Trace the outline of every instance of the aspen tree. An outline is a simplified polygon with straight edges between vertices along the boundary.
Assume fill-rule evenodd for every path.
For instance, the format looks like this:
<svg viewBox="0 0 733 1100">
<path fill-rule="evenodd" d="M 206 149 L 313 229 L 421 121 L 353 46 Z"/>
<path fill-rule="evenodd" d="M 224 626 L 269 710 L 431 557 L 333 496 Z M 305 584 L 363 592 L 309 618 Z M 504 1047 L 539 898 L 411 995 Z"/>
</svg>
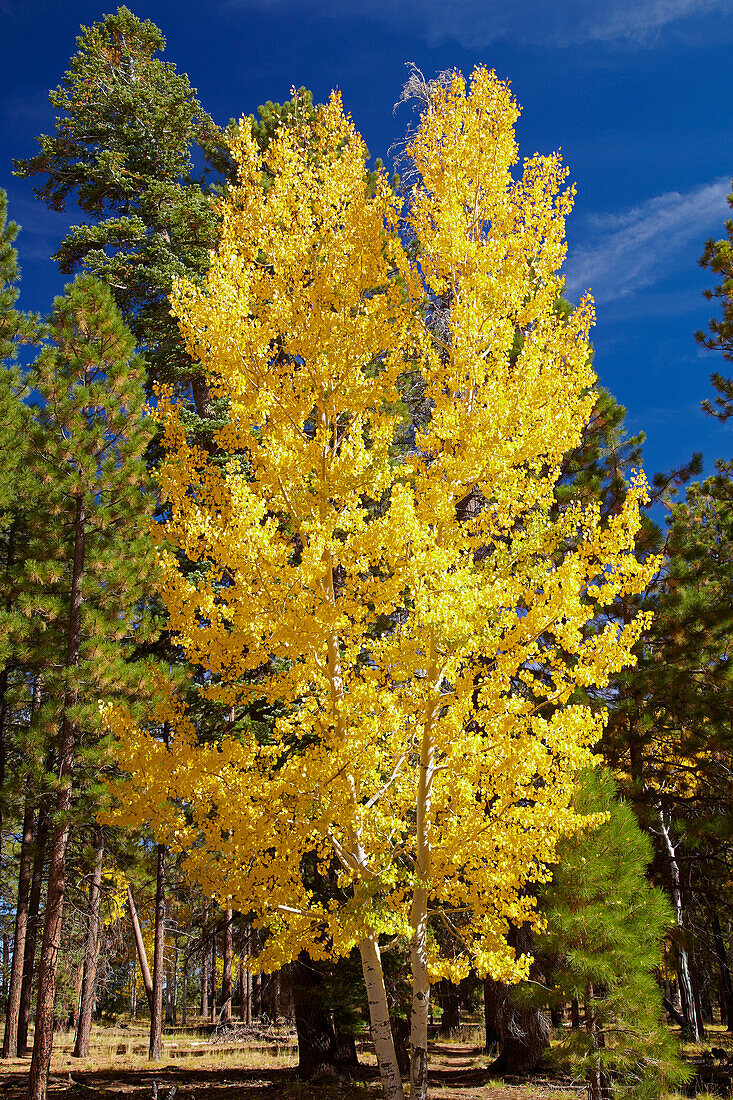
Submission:
<svg viewBox="0 0 733 1100">
<path fill-rule="evenodd" d="M 507 945 L 508 927 L 537 919 L 530 884 L 547 878 L 558 840 L 586 820 L 572 808 L 573 779 L 600 737 L 604 717 L 574 698 L 575 689 L 604 684 L 625 664 L 646 620 L 583 629 L 622 593 L 639 591 L 657 565 L 633 555 L 644 481 L 637 477 L 617 515 L 603 527 L 595 505 L 554 506 L 563 455 L 577 444 L 594 402 L 587 336 L 593 316 L 590 297 L 566 316 L 557 312 L 566 218 L 573 200 L 559 156 L 532 156 L 514 180 L 516 105 L 507 86 L 482 68 L 437 90 L 407 148 L 416 174 L 405 210 L 380 172 L 367 186 L 366 149 L 335 95 L 304 127 L 281 130 L 262 155 L 244 124 L 233 147 L 241 181 L 220 205 L 222 236 L 204 287 L 180 282 L 172 300 L 188 349 L 230 411 L 216 442 L 231 458 L 217 462 L 190 441 L 167 394 L 157 403 L 167 451 L 158 476 L 168 512 L 159 552 L 161 588 L 179 644 L 208 671 L 203 694 L 236 712 L 256 697 L 276 707 L 274 731 L 266 740 L 235 728 L 215 744 L 197 744 L 193 726 L 174 696 L 156 717 L 172 730 L 166 746 L 119 710 L 107 711 L 129 779 L 122 784 L 120 820 L 146 818 L 168 845 L 187 853 L 188 872 L 225 905 L 251 910 L 269 931 L 258 965 L 273 969 L 305 949 L 314 959 L 360 952 L 384 1094 L 390 1100 L 404 1096 L 390 1031 L 379 938 L 401 936 L 410 943 L 413 989 L 411 1098 L 427 1097 L 427 1024 L 431 979 L 459 980 L 471 968 L 504 981 L 519 981 L 531 962 Z M 407 452 L 394 446 L 402 416 L 401 379 L 419 370 L 430 415 Z M 450 334 L 439 338 L 426 325 L 425 301 L 450 301 Z M 433 930 L 440 923 L 461 936 L 458 956 L 445 958 Z M 334 887 L 329 894 L 309 889 L 301 869 L 308 858 Z M 417 241 L 414 261 L 403 246 L 403 229 Z M 198 565 L 181 571 L 181 556 Z"/>
</svg>

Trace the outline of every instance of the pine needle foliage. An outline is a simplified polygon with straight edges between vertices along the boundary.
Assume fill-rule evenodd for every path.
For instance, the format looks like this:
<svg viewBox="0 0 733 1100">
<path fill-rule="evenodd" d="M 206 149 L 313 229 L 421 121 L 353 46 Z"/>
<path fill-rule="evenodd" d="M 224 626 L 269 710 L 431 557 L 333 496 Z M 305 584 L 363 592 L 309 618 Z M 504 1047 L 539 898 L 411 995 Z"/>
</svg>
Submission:
<svg viewBox="0 0 733 1100">
<path fill-rule="evenodd" d="M 586 1010 L 580 1029 L 569 1032 L 564 1043 L 574 1068 L 592 1083 L 596 1072 L 605 1091 L 616 1096 L 656 1099 L 665 1088 L 682 1083 L 687 1077 L 674 1041 L 662 1020 L 661 996 L 654 973 L 660 962 L 660 942 L 675 920 L 664 893 L 648 883 L 646 872 L 653 855 L 651 842 L 638 826 L 632 808 L 617 798 L 614 779 L 607 769 L 585 771 L 574 802 L 579 813 L 607 815 L 599 827 L 562 840 L 552 880 L 542 895 L 541 907 L 547 921 L 546 930 L 536 938 L 536 953 L 555 961 L 546 990 L 535 990 L 534 1003 L 565 1003 L 576 999 Z"/>
</svg>

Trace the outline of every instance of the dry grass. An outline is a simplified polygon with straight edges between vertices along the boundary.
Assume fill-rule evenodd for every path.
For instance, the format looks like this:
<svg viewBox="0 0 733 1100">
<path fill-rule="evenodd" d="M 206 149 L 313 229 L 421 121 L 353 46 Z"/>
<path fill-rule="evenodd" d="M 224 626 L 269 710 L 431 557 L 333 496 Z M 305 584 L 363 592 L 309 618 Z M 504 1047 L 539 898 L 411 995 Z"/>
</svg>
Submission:
<svg viewBox="0 0 733 1100">
<path fill-rule="evenodd" d="M 150 1100 L 154 1081 L 158 1088 L 158 1100 L 167 1100 L 174 1085 L 176 1100 L 380 1100 L 381 1092 L 374 1055 L 367 1048 L 359 1052 L 361 1068 L 358 1080 L 305 1084 L 296 1080 L 297 1050 L 292 1038 L 283 1033 L 276 1043 L 241 1042 L 236 1046 L 214 1045 L 193 1030 L 165 1036 L 163 1061 L 153 1064 L 147 1060 L 147 1031 L 143 1022 L 130 1028 L 94 1028 L 90 1058 L 72 1058 L 73 1035 L 56 1036 L 49 1095 L 56 1100 Z M 488 1060 L 482 1053 L 478 1035 L 468 1028 L 452 1042 L 434 1044 L 431 1056 L 431 1100 L 585 1100 L 586 1092 L 582 1083 L 562 1088 L 549 1080 L 513 1085 L 489 1077 Z M 5 1100 L 23 1100 L 29 1059 L 0 1063 L 0 1095 Z M 733 1050 L 733 1038 L 722 1029 L 712 1028 L 704 1048 L 716 1047 Z M 688 1056 L 700 1055 L 700 1048 L 688 1048 Z M 714 1100 L 701 1093 L 697 1100 Z M 665 1100 L 684 1100 L 675 1094 Z"/>
</svg>

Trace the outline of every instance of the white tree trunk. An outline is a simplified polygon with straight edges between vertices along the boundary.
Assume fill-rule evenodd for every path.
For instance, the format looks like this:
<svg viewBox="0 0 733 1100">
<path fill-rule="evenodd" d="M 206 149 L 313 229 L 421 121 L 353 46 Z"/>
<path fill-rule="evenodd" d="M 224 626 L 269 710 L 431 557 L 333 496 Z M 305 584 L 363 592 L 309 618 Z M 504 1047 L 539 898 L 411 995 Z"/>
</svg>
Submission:
<svg viewBox="0 0 733 1100">
<path fill-rule="evenodd" d="M 380 952 L 376 937 L 368 937 L 359 944 L 369 1009 L 371 1031 L 378 1062 L 385 1100 L 404 1100 L 404 1093 L 395 1051 L 390 1022 Z"/>
<path fill-rule="evenodd" d="M 437 671 L 434 647 L 431 642 L 430 663 L 430 678 L 432 689 L 426 708 L 420 755 L 420 766 L 416 802 L 416 850 L 415 871 L 420 884 L 415 887 L 411 909 L 412 939 L 411 943 L 412 1003 L 410 1036 L 411 1046 L 411 1100 L 427 1100 L 428 1088 L 428 1031 L 430 983 L 427 961 L 428 888 L 427 883 L 431 873 L 431 805 L 432 787 L 435 769 L 435 728 L 439 710 L 440 676 Z"/>
</svg>

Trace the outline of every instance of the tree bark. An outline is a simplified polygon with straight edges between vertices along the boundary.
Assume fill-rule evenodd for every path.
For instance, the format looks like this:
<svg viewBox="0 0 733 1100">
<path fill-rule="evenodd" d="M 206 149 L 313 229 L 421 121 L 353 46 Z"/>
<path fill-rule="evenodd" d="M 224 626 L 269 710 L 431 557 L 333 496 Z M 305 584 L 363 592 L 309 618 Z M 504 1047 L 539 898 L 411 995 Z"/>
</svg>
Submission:
<svg viewBox="0 0 733 1100">
<path fill-rule="evenodd" d="M 131 885 L 128 882 L 127 895 L 128 904 L 136 947 L 149 1008 L 152 1016 L 153 1006 L 153 984 L 151 976 L 144 942 L 140 926 Z"/>
<path fill-rule="evenodd" d="M 50 819 L 47 803 L 43 800 L 39 808 L 33 858 L 33 868 L 28 907 L 28 918 L 25 947 L 23 955 L 23 970 L 18 1021 L 17 1053 L 19 1057 L 24 1057 L 28 1052 L 27 1040 L 30 1017 L 36 950 L 39 922 L 40 903 L 43 883 L 43 874 L 50 823 Z"/>
<path fill-rule="evenodd" d="M 293 1004 L 298 1042 L 298 1076 L 302 1081 L 320 1077 L 335 1077 L 349 1062 L 341 1057 L 339 1037 L 333 1021 L 325 987 L 322 967 L 311 960 L 305 950 L 286 970 L 287 981 Z"/>
<path fill-rule="evenodd" d="M 214 1024 L 216 1020 L 217 982 L 217 927 L 213 923 L 211 933 L 211 954 L 210 977 L 210 1015 L 211 1023 Z"/>
<path fill-rule="evenodd" d="M 404 1100 L 404 1092 L 398 1066 L 390 1022 L 380 951 L 376 937 L 368 937 L 361 941 L 359 946 L 369 1009 L 370 1027 L 377 1057 L 384 1094 L 384 1100 Z"/>
<path fill-rule="evenodd" d="M 165 845 L 157 844 L 157 851 L 154 948 L 149 1054 L 149 1061 L 162 1061 L 162 1004 L 164 961 L 165 915 Z"/>
<path fill-rule="evenodd" d="M 230 1024 L 232 1016 L 232 998 L 233 994 L 232 985 L 233 950 L 233 911 L 228 907 L 225 911 L 225 919 L 223 953 L 222 1004 L 220 1022 Z"/>
<path fill-rule="evenodd" d="M 589 1100 L 611 1100 L 612 1094 L 603 1071 L 600 1052 L 605 1045 L 602 1033 L 599 1027 L 594 1007 L 594 994 L 593 987 L 589 984 L 586 989 L 585 1002 L 585 1026 L 590 1039 L 592 1048 L 595 1058 L 590 1062 L 587 1074 Z"/>
<path fill-rule="evenodd" d="M 733 1032 L 733 982 L 729 965 L 728 958 L 718 913 L 714 911 L 712 925 L 715 951 L 719 965 L 722 1001 L 725 1012 L 725 1021 L 728 1032 Z"/>
<path fill-rule="evenodd" d="M 488 999 L 493 1015 L 492 1026 L 498 1032 L 501 1049 L 499 1056 L 491 1065 L 491 1070 L 499 1074 L 522 1075 L 533 1071 L 540 1063 L 545 1052 L 550 1047 L 550 1031 L 546 1017 L 535 1008 L 526 1008 L 515 1003 L 512 997 L 512 987 L 487 977 L 484 983 L 491 983 L 492 989 Z"/>
<path fill-rule="evenodd" d="M 34 1042 L 27 1094 L 28 1100 L 45 1100 L 53 1041 L 53 1015 L 66 883 L 66 856 L 71 826 L 69 817 L 76 742 L 76 725 L 70 714 L 78 701 L 78 691 L 74 685 L 66 690 L 61 717 L 61 740 L 59 752 L 59 776 L 55 804 L 55 822 L 52 835 L 51 856 L 37 995 Z M 83 495 L 80 491 L 76 497 L 74 532 L 74 549 L 67 637 L 66 667 L 69 671 L 78 665 L 80 651 L 82 590 L 81 586 L 84 569 L 86 512 Z"/>
<path fill-rule="evenodd" d="M 427 1100 L 428 1078 L 428 1031 L 430 988 L 427 948 L 428 904 L 428 882 L 431 872 L 431 806 L 435 761 L 435 728 L 440 710 L 440 687 L 442 676 L 438 671 L 434 642 L 430 639 L 429 674 L 431 689 L 425 712 L 420 751 L 420 767 L 416 803 L 416 853 L 415 862 L 416 884 L 413 888 L 410 922 L 412 936 L 410 945 L 412 988 L 412 1006 L 410 1028 L 411 1054 L 411 1100 Z"/>
<path fill-rule="evenodd" d="M 204 913 L 204 921 L 202 929 L 202 951 L 201 974 L 201 1015 L 205 1020 L 208 1015 L 209 993 L 209 958 L 208 949 L 205 939 L 204 932 L 208 918 L 208 906 Z"/>
<path fill-rule="evenodd" d="M 683 941 L 679 941 L 677 945 L 679 987 L 683 1016 L 686 1022 L 685 1030 L 690 1041 L 697 1043 L 701 1040 L 702 1034 L 698 1019 L 689 966 L 687 951 Z M 678 926 L 682 937 L 684 935 L 685 925 L 679 865 L 676 860 L 676 851 L 669 832 L 663 810 L 659 808 L 660 832 L 667 852 L 670 870 L 672 901 Z"/>
<path fill-rule="evenodd" d="M 460 1026 L 460 1008 L 457 988 L 446 979 L 442 979 L 435 990 L 435 999 L 442 1009 L 440 1032 L 442 1036 L 447 1037 Z"/>
<path fill-rule="evenodd" d="M 95 862 L 90 890 L 89 911 L 89 920 L 85 943 L 84 965 L 77 1031 L 73 1053 L 73 1057 L 85 1057 L 89 1056 L 93 1005 L 96 986 L 100 942 L 101 888 L 104 847 L 101 835 L 98 831 Z"/>
<path fill-rule="evenodd" d="M 496 1053 L 495 1048 L 500 1045 L 501 1037 L 497 1024 L 498 1016 L 498 1007 L 495 1003 L 499 984 L 489 978 L 484 978 L 484 991 L 485 1053 Z"/>
<path fill-rule="evenodd" d="M 18 1050 L 18 1028 L 21 999 L 24 957 L 28 925 L 32 867 L 33 832 L 35 817 L 34 792 L 29 788 L 25 797 L 16 911 L 13 946 L 13 955 L 8 994 L 2 1052 L 2 1058 L 16 1057 Z"/>
</svg>

